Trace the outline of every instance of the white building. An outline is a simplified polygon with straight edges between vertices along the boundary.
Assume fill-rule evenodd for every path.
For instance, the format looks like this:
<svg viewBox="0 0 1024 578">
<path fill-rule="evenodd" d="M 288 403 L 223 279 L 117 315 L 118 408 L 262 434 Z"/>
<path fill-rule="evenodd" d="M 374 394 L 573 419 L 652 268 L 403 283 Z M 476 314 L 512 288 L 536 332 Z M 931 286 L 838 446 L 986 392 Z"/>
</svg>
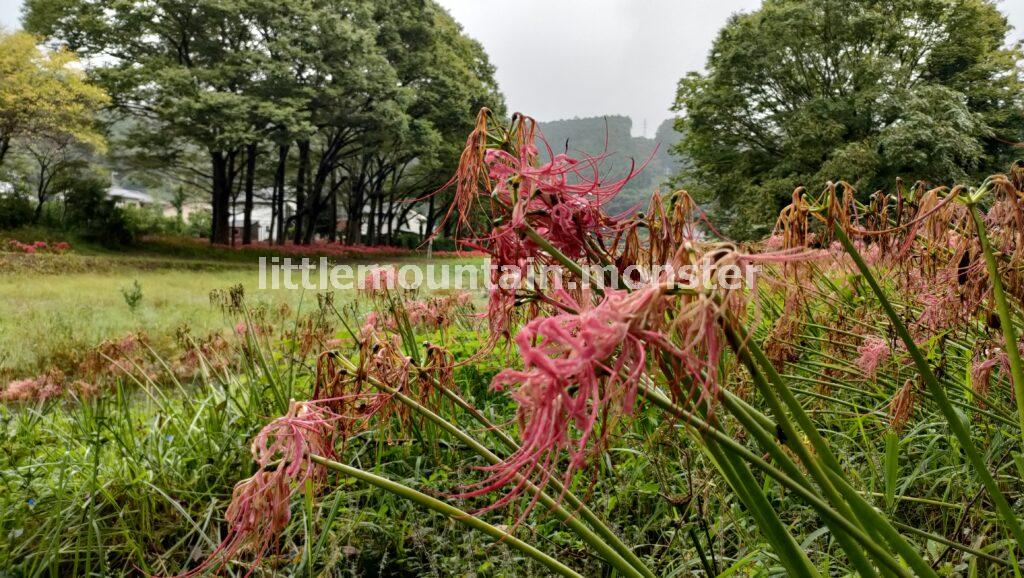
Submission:
<svg viewBox="0 0 1024 578">
<path fill-rule="evenodd" d="M 277 224 L 273 217 L 274 212 L 270 202 L 256 198 L 251 214 L 252 241 L 267 241 L 273 237 Z M 239 202 L 234 211 L 229 217 L 229 224 L 240 240 L 244 227 L 244 219 L 245 215 L 243 203 Z M 295 213 L 295 205 L 293 201 L 285 201 L 285 220 Z"/>
<path fill-rule="evenodd" d="M 112 186 L 107 192 L 107 196 L 115 201 L 116 206 L 130 206 L 143 207 L 153 205 L 155 201 L 153 197 L 145 193 L 116 186 Z"/>
</svg>

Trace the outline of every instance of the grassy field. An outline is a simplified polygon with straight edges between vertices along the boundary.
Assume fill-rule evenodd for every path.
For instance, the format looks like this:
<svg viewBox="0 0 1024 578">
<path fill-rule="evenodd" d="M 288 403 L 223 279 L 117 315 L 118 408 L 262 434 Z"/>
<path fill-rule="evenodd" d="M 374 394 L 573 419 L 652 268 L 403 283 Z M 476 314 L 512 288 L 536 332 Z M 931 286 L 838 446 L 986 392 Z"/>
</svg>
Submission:
<svg viewBox="0 0 1024 578">
<path fill-rule="evenodd" d="M 258 261 L 256 255 L 179 243 L 151 242 L 127 252 L 111 252 L 100 247 L 86 246 L 69 254 L 16 255 L 0 253 L 0 331 L 0 381 L 34 375 L 75 358 L 75 354 L 107 340 L 117 340 L 130 333 L 145 334 L 155 350 L 169 354 L 176 334 L 185 329 L 199 336 L 216 331 L 230 332 L 238 322 L 225 316 L 211 300 L 211 292 L 242 286 L 251 307 L 281 311 L 284 307 L 294 315 L 301 315 L 316 306 L 317 292 L 306 289 L 260 289 Z M 415 266 L 423 270 L 429 262 L 422 256 L 383 257 L 377 260 L 349 261 L 354 270 L 380 263 Z M 448 258 L 434 262 L 455 265 L 479 265 L 479 258 Z M 342 305 L 353 300 L 352 290 L 332 291 L 335 304 Z M 129 304 L 130 295 L 137 291 L 139 296 L 135 305 Z"/>
</svg>

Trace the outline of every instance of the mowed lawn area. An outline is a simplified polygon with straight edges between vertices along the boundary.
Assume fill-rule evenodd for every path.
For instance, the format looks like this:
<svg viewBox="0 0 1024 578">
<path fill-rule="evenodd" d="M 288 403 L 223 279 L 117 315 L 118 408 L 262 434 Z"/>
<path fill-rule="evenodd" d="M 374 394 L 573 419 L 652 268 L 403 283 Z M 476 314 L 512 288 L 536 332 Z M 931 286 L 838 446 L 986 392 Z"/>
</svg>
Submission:
<svg viewBox="0 0 1024 578">
<path fill-rule="evenodd" d="M 211 298 L 211 292 L 244 286 L 247 306 L 279 311 L 286 307 L 295 316 L 317 308 L 317 292 L 304 289 L 259 289 L 258 261 L 149 255 L 127 258 L 110 255 L 66 255 L 9 256 L 0 263 L 0 386 L 7 380 L 34 375 L 56 367 L 102 341 L 119 339 L 130 333 L 142 333 L 157 352 L 173 348 L 176 334 L 187 329 L 192 335 L 205 335 L 215 331 L 232 331 L 237 322 L 235 316 L 226 316 Z M 423 257 L 380 258 L 379 264 L 412 265 L 425 270 L 427 264 L 480 264 L 480 259 L 447 258 L 430 261 Z M 332 290 L 335 305 L 342 306 L 354 298 L 354 290 Z M 375 265 L 378 261 L 348 262 L 354 269 Z M 133 307 L 130 303 L 133 294 L 140 295 Z"/>
</svg>

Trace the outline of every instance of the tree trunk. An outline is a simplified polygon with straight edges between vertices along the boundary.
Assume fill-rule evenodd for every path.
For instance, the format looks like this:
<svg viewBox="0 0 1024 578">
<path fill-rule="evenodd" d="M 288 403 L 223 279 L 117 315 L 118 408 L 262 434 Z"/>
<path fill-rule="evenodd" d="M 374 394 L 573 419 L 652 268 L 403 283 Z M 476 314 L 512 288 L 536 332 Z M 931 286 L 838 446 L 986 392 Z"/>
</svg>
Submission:
<svg viewBox="0 0 1024 578">
<path fill-rule="evenodd" d="M 427 218 L 423 241 L 425 242 L 434 234 L 433 231 L 435 224 L 435 198 L 437 193 L 429 195 Z"/>
<path fill-rule="evenodd" d="M 275 176 L 275 188 L 277 196 L 277 203 L 276 207 L 277 219 L 277 227 L 276 240 L 279 245 L 284 245 L 286 216 L 285 205 L 285 192 L 286 170 L 287 160 L 290 146 L 286 144 L 281 144 L 278 150 L 278 164 Z"/>
<path fill-rule="evenodd" d="M 38 223 L 41 217 L 43 208 L 46 198 L 46 190 L 48 185 L 47 166 L 40 161 L 40 167 L 37 186 L 37 204 L 34 213 L 33 222 Z"/>
<path fill-rule="evenodd" d="M 275 182 L 272 186 L 270 204 L 270 220 L 268 230 L 268 236 L 266 240 L 268 244 L 273 244 L 276 237 L 275 235 L 278 211 L 277 213 L 277 200 L 278 190 Z"/>
<path fill-rule="evenodd" d="M 10 137 L 4 137 L 0 139 L 0 166 L 2 166 L 4 159 L 6 155 L 10 149 Z"/>
<path fill-rule="evenodd" d="M 211 206 L 212 210 L 211 243 L 218 244 L 228 244 L 230 239 L 229 222 L 229 210 L 230 189 L 228 181 L 228 161 L 223 151 L 213 151 L 211 157 L 213 180 L 212 199 Z"/>
<path fill-rule="evenodd" d="M 372 246 L 376 245 L 377 236 L 376 221 L 377 202 L 378 200 L 376 193 L 371 191 L 370 198 L 370 204 L 367 222 L 367 245 Z"/>
<path fill-rule="evenodd" d="M 254 203 L 254 175 L 256 167 L 256 161 L 257 147 L 256 143 L 248 143 L 246 153 L 246 163 L 244 188 L 244 208 L 242 244 L 247 245 L 252 244 L 252 214 Z"/>
<path fill-rule="evenodd" d="M 228 156 L 228 177 L 227 181 L 230 196 L 229 201 L 230 229 L 230 246 L 235 247 L 237 240 L 237 201 L 239 190 L 236 190 L 235 185 L 237 173 L 236 163 L 237 159 L 236 151 L 231 151 Z"/>
<path fill-rule="evenodd" d="M 351 245 L 361 244 L 361 222 L 360 217 L 363 204 L 363 185 L 361 177 L 359 181 L 353 184 L 349 197 L 349 202 L 347 208 L 346 242 Z"/>
<path fill-rule="evenodd" d="M 309 158 L 310 144 L 308 140 L 298 141 L 299 157 L 299 163 L 296 180 L 296 212 L 294 222 L 295 231 L 294 229 L 293 243 L 297 245 L 303 241 L 303 219 L 305 215 L 305 196 L 307 176 L 309 165 Z"/>
<path fill-rule="evenodd" d="M 331 183 L 330 188 L 330 199 L 331 219 L 329 231 L 330 231 L 330 242 L 333 243 L 337 242 L 338 234 L 338 214 L 337 191 L 338 185 L 336 171 L 331 171 L 330 178 Z"/>
</svg>

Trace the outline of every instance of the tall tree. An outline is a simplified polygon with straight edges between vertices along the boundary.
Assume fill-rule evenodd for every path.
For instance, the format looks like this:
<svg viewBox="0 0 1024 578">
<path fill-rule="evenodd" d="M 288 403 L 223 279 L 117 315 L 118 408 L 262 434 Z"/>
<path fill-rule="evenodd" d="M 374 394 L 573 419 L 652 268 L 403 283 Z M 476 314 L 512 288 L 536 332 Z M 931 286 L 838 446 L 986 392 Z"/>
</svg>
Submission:
<svg viewBox="0 0 1024 578">
<path fill-rule="evenodd" d="M 491 67 L 480 45 L 464 37 L 455 21 L 432 0 L 124 0 L 108 5 L 90 0 L 26 0 L 26 26 L 93 58 L 91 73 L 112 91 L 120 108 L 142 117 L 163 136 L 153 142 L 189 142 L 208 151 L 214 242 L 227 243 L 231 202 L 243 188 L 249 197 L 252 152 L 270 140 L 279 154 L 259 157 L 276 160 L 273 202 L 279 241 L 290 223 L 294 241 L 309 243 L 315 234 L 337 232 L 338 193 L 348 192 L 348 217 L 358 227 L 366 202 L 381 210 L 389 199 L 407 198 L 443 185 L 479 106 L 503 109 Z M 286 218 L 286 183 L 294 183 L 295 212 Z M 250 215 L 252 203 L 244 202 L 245 214 Z"/>
<path fill-rule="evenodd" d="M 348 192 L 346 237 L 349 243 L 360 242 L 365 217 L 369 241 L 391 242 L 387 235 L 380 235 L 386 222 L 397 221 L 414 206 L 412 201 L 428 196 L 428 214 L 443 209 L 450 198 L 439 199 L 433 195 L 454 171 L 466 134 L 472 130 L 476 111 L 487 106 L 500 115 L 504 113 L 504 101 L 494 78 L 494 69 L 480 44 L 465 36 L 457 22 L 435 2 L 415 0 L 382 0 L 376 3 L 377 42 L 394 68 L 401 86 L 407 90 L 408 98 L 400 102 L 409 121 L 367 134 L 360 155 L 346 165 Z"/>
<path fill-rule="evenodd" d="M 26 4 L 25 28 L 65 42 L 71 49 L 94 58 L 90 72 L 110 91 L 117 105 L 158 123 L 161 130 L 199 142 L 208 150 L 212 176 L 213 242 L 226 243 L 229 237 L 229 214 L 232 185 L 239 172 L 240 149 L 253 139 L 252 115 L 257 103 L 246 91 L 263 60 L 242 12 L 242 4 L 215 0 L 127 0 L 115 3 L 98 3 L 85 0 L 29 0 Z"/>
<path fill-rule="evenodd" d="M 708 59 L 705 74 L 692 73 L 680 81 L 675 108 L 682 114 L 675 126 L 684 136 L 676 149 L 693 159 L 693 167 L 679 178 L 735 237 L 763 236 L 796 185 L 821 186 L 827 180 L 846 179 L 866 193 L 891 184 L 896 176 L 947 183 L 1004 166 L 1011 142 L 1024 141 L 1024 94 L 1020 70 L 1021 46 L 1005 47 L 1009 26 L 992 1 L 980 0 L 949 2 L 941 0 L 767 0 L 757 12 L 732 17 L 718 35 Z"/>
<path fill-rule="evenodd" d="M 55 147 L 65 151 L 75 143 L 102 148 L 105 144 L 104 137 L 98 129 L 97 114 L 110 100 L 101 87 L 90 84 L 80 70 L 75 55 L 64 50 L 41 51 L 37 46 L 39 40 L 27 33 L 5 33 L 0 30 L 0 166 L 16 139 L 35 144 L 42 157 L 49 159 Z M 54 143 L 60 143 L 59 147 L 47 146 Z"/>
</svg>

